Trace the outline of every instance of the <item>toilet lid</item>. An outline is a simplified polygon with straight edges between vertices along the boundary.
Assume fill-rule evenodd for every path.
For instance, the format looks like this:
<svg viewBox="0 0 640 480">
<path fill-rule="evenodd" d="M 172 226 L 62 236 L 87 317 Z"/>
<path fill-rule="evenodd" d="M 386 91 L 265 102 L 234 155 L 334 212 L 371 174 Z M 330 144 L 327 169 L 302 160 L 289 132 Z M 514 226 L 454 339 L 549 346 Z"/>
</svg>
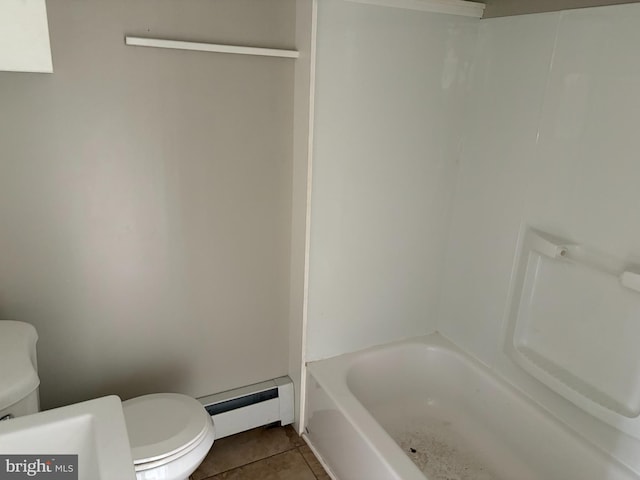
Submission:
<svg viewBox="0 0 640 480">
<path fill-rule="evenodd" d="M 196 399 L 180 394 L 165 393 L 141 396 L 123 402 L 123 410 L 129 437 L 133 458 L 136 465 L 158 460 L 172 455 L 186 448 L 201 437 L 203 432 L 209 425 L 211 418 L 202 405 Z"/>
</svg>

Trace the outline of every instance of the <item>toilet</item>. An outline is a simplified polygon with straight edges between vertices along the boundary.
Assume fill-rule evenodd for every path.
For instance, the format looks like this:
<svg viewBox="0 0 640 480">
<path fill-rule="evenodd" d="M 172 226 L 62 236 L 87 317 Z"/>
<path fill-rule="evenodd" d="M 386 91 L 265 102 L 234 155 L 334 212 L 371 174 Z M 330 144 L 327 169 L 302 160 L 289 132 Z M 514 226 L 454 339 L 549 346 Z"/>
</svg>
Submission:
<svg viewBox="0 0 640 480">
<path fill-rule="evenodd" d="M 161 393 L 141 396 L 121 402 L 129 437 L 137 480 L 186 480 L 197 468 L 206 456 L 214 441 L 214 425 L 210 416 L 198 401 L 185 395 L 174 393 Z M 36 344 L 38 337 L 34 327 L 26 323 L 13 321 L 0 321 L 0 421 L 39 412 L 39 378 L 37 372 Z"/>
<path fill-rule="evenodd" d="M 173 393 L 161 393 L 137 397 L 123 402 L 123 411 L 129 437 L 137 480 L 185 480 L 194 472 L 206 456 L 214 441 L 214 427 L 211 417 L 198 401 L 185 395 Z"/>
</svg>

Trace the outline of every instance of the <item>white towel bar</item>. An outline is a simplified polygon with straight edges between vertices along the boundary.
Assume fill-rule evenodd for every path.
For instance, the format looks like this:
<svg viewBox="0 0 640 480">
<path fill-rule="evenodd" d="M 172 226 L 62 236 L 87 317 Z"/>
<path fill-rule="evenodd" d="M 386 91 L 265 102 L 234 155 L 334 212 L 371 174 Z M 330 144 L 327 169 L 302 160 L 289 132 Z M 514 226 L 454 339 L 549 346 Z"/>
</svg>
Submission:
<svg viewBox="0 0 640 480">
<path fill-rule="evenodd" d="M 299 52 L 294 50 L 273 49 L 265 48 L 203 43 L 149 38 L 126 36 L 125 41 L 126 45 L 161 48 L 224 53 L 250 55 L 289 58 L 299 58 Z"/>
</svg>

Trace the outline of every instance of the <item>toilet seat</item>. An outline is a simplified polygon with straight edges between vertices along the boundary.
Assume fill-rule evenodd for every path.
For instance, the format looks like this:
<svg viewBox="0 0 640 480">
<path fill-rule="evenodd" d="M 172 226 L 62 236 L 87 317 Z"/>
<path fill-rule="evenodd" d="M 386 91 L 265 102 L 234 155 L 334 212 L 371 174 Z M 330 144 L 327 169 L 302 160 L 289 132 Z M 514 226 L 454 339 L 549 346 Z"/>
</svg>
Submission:
<svg viewBox="0 0 640 480">
<path fill-rule="evenodd" d="M 172 454 L 162 458 L 145 462 L 138 462 L 134 461 L 134 468 L 136 472 L 143 471 L 160 467 L 186 456 L 191 452 L 199 447 L 203 442 L 206 443 L 208 439 L 213 444 L 213 430 L 204 429 L 199 437 L 193 442 L 184 448 Z M 206 448 L 207 452 L 210 446 L 210 444 Z"/>
<path fill-rule="evenodd" d="M 170 393 L 162 393 L 142 396 L 123 402 L 123 409 L 131 446 L 135 469 L 146 469 L 169 462 L 187 453 L 198 446 L 208 433 L 212 434 L 213 428 L 211 418 L 202 405 L 196 400 L 185 395 Z"/>
</svg>

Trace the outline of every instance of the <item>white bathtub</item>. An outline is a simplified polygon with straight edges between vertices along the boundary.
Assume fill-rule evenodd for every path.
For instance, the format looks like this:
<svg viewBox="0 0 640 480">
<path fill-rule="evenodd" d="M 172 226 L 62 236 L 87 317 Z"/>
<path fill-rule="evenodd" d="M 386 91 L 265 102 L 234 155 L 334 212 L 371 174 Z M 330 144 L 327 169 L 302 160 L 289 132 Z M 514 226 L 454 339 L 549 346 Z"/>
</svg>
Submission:
<svg viewBox="0 0 640 480">
<path fill-rule="evenodd" d="M 577 435 L 440 335 L 433 335 L 315 362 L 308 364 L 306 438 L 338 480 L 490 480 L 603 480 L 636 479 L 640 477 Z"/>
</svg>

